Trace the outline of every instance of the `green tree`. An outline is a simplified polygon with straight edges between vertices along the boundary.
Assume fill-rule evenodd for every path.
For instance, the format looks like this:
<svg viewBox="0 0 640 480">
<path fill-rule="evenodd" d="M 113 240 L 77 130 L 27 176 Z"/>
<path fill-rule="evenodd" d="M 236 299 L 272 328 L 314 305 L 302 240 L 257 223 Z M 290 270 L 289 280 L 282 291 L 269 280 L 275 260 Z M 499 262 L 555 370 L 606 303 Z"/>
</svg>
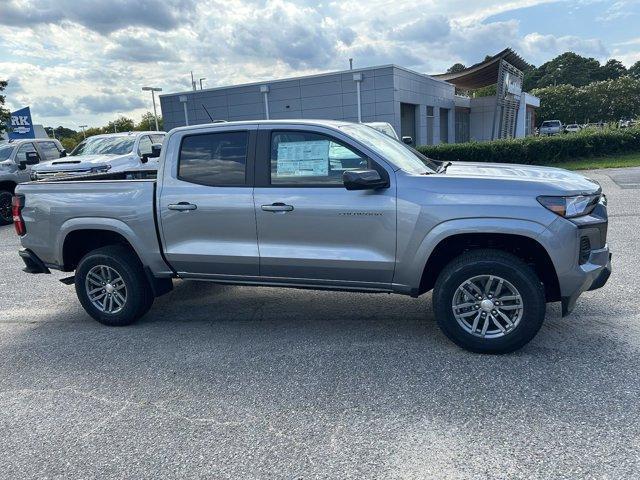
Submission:
<svg viewBox="0 0 640 480">
<path fill-rule="evenodd" d="M 605 80 L 616 79 L 621 77 L 627 74 L 627 70 L 625 66 L 619 61 L 615 59 L 609 59 L 605 64 L 601 66 L 599 73 L 599 80 Z"/>
<path fill-rule="evenodd" d="M 460 63 L 456 63 L 447 69 L 447 73 L 457 73 L 462 71 L 466 69 L 467 68 L 464 64 Z"/>
<path fill-rule="evenodd" d="M 135 124 L 133 120 L 127 117 L 122 116 L 113 121 L 110 121 L 104 129 L 103 133 L 126 132 L 134 130 Z"/>
<path fill-rule="evenodd" d="M 136 124 L 134 129 L 140 131 L 151 130 L 155 130 L 155 118 L 153 112 L 147 112 L 142 115 L 140 122 Z M 159 130 L 163 130 L 163 120 L 161 114 L 158 117 L 158 122 Z"/>
<path fill-rule="evenodd" d="M 632 65 L 628 70 L 628 74 L 633 77 L 636 78 L 640 78 L 640 61 L 638 61 Z"/>
<path fill-rule="evenodd" d="M 10 120 L 10 112 L 4 107 L 5 103 L 5 95 L 0 94 L 0 134 L 7 130 Z M 0 92 L 4 91 L 8 84 L 7 80 L 0 80 Z"/>
<path fill-rule="evenodd" d="M 68 153 L 69 153 L 76 147 L 79 142 L 76 138 L 62 138 L 60 141 L 63 146 Z"/>
<path fill-rule="evenodd" d="M 583 57 L 572 52 L 566 52 L 539 66 L 536 72 L 532 72 L 531 78 L 535 80 L 533 87 L 538 88 L 554 85 L 566 84 L 576 86 L 584 86 L 594 81 L 602 79 L 601 74 L 601 65 L 596 59 Z M 531 84 L 526 87 L 532 88 Z"/>
<path fill-rule="evenodd" d="M 540 98 L 541 104 L 537 112 L 538 121 L 557 119 L 565 123 L 577 122 L 582 123 L 603 121 L 608 122 L 616 121 L 622 118 L 640 118 L 640 79 L 624 76 L 620 78 L 595 82 L 579 87 L 568 85 L 551 86 L 539 89 L 534 89 L 532 93 Z"/>
</svg>

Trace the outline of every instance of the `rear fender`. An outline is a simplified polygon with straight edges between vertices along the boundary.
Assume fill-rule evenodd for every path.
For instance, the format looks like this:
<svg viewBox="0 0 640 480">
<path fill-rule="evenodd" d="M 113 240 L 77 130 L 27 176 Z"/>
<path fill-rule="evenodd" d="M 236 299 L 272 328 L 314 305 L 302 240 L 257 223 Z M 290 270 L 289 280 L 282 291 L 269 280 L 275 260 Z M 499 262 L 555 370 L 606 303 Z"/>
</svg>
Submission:
<svg viewBox="0 0 640 480">
<path fill-rule="evenodd" d="M 155 272 L 157 272 L 157 266 L 152 254 L 154 249 L 144 243 L 140 237 L 124 222 L 113 218 L 93 217 L 82 217 L 70 219 L 63 223 L 57 235 L 56 244 L 56 260 L 58 265 L 62 266 L 64 257 L 63 253 L 65 240 L 70 233 L 80 230 L 98 230 L 109 231 L 120 234 L 131 246 L 144 266 L 149 266 Z"/>
</svg>

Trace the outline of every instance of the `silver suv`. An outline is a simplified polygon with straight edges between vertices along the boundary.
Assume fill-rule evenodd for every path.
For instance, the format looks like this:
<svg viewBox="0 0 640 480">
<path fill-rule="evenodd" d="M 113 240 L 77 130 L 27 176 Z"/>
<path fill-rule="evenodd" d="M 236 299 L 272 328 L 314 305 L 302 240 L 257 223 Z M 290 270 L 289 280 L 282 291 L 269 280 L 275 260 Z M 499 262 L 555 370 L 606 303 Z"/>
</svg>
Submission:
<svg viewBox="0 0 640 480">
<path fill-rule="evenodd" d="M 549 120 L 542 123 L 540 128 L 540 132 L 539 132 L 541 136 L 548 136 L 561 134 L 563 131 L 563 127 L 561 121 L 557 120 Z"/>
<path fill-rule="evenodd" d="M 36 138 L 5 141 L 0 142 L 0 225 L 5 225 L 12 222 L 11 207 L 11 200 L 16 184 L 30 180 L 30 173 L 32 166 L 42 161 L 51 161 L 67 155 L 59 140 L 47 138 Z"/>
</svg>

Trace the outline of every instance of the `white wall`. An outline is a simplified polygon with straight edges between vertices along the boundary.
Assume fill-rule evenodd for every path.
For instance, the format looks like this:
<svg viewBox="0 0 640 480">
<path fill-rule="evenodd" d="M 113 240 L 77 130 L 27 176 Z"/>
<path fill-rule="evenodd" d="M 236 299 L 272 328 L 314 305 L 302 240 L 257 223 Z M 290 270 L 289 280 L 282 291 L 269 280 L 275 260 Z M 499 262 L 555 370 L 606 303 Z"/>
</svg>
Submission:
<svg viewBox="0 0 640 480">
<path fill-rule="evenodd" d="M 491 140 L 496 104 L 496 96 L 490 96 L 486 97 L 470 98 L 470 141 L 487 141 Z"/>
</svg>

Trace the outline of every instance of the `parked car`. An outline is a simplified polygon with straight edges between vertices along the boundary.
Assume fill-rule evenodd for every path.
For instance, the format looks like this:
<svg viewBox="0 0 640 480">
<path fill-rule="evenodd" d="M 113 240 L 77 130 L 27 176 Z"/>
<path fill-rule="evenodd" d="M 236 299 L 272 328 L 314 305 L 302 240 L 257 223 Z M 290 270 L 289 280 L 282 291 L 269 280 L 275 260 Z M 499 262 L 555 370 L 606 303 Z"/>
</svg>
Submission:
<svg viewBox="0 0 640 480">
<path fill-rule="evenodd" d="M 562 123 L 558 120 L 549 120 L 545 121 L 541 124 L 539 134 L 542 136 L 548 136 L 560 134 L 562 133 L 563 129 Z"/>
<path fill-rule="evenodd" d="M 16 184 L 30 180 L 31 167 L 41 161 L 53 160 L 66 156 L 66 151 L 57 139 L 39 138 L 36 139 L 27 139 L 13 140 L 0 142 L 0 225 L 5 225 L 12 222 L 11 207 L 11 200 Z"/>
<path fill-rule="evenodd" d="M 139 168 L 152 169 L 157 169 L 157 160 L 149 161 L 150 158 L 158 158 L 151 156 L 153 148 L 160 148 L 166 132 L 147 131 L 139 132 L 132 132 L 96 135 L 85 139 L 64 159 L 42 163 L 32 169 L 31 178 L 35 180 L 58 175 L 72 175 L 113 171 L 114 172 Z"/>
<path fill-rule="evenodd" d="M 567 124 L 564 129 L 564 133 L 576 133 L 580 131 L 581 131 L 581 126 L 577 124 Z"/>
<path fill-rule="evenodd" d="M 365 122 L 364 124 L 379 131 L 396 140 L 401 140 L 394 128 L 390 123 L 386 122 Z"/>
<path fill-rule="evenodd" d="M 443 332 L 458 345 L 476 352 L 510 352 L 531 341 L 543 323 L 547 302 L 561 301 L 563 315 L 569 314 L 581 293 L 604 286 L 612 270 L 606 238 L 608 218 L 605 198 L 598 184 L 577 173 L 550 167 L 476 163 L 439 163 L 420 156 L 408 147 L 365 125 L 331 121 L 281 120 L 200 125 L 173 129 L 165 141 L 156 180 L 154 172 L 134 171 L 52 179 L 18 185 L 14 199 L 14 218 L 27 273 L 48 273 L 52 268 L 76 274 L 65 281 L 74 284 L 81 303 L 90 316 L 107 325 L 128 325 L 146 313 L 156 297 L 172 289 L 172 278 L 236 284 L 394 293 L 416 297 L 433 289 L 434 314 Z M 346 166 L 330 155 L 335 151 L 349 162 Z"/>
</svg>

